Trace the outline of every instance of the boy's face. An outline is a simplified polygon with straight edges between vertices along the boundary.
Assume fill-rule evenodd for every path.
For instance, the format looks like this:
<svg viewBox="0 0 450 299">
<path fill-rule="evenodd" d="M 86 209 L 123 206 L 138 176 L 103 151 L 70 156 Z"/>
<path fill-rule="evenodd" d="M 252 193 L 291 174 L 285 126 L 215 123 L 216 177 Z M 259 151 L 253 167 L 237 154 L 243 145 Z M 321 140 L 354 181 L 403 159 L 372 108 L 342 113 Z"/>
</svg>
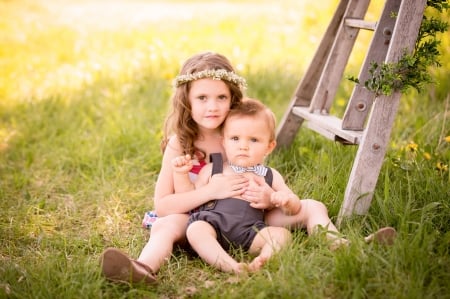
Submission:
<svg viewBox="0 0 450 299">
<path fill-rule="evenodd" d="M 259 116 L 232 116 L 226 120 L 223 132 L 223 143 L 227 158 L 230 163 L 243 167 L 247 167 L 263 163 L 265 156 L 269 154 L 275 147 L 276 143 L 274 140 L 270 142 L 270 132 L 264 118 Z"/>
</svg>

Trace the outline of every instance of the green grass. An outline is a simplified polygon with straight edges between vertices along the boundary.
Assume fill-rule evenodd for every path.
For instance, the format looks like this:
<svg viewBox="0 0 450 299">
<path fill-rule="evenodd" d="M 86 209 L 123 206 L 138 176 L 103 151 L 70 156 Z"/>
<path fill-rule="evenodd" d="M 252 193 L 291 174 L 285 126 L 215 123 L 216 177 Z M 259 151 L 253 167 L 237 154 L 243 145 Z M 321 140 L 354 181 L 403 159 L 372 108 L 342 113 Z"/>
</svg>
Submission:
<svg viewBox="0 0 450 299">
<path fill-rule="evenodd" d="M 331 253 L 320 236 L 307 237 L 304 231 L 295 232 L 295 243 L 272 260 L 261 272 L 242 279 L 211 269 L 198 259 L 178 251 L 158 274 L 158 284 L 151 286 L 110 284 L 100 275 L 98 257 L 105 247 L 116 246 L 137 257 L 148 238 L 148 231 L 140 227 L 144 212 L 151 209 L 153 190 L 161 159 L 159 148 L 162 124 L 169 105 L 170 84 L 184 59 L 199 51 L 212 50 L 225 54 L 248 80 L 247 94 L 265 101 L 281 117 L 297 84 L 305 70 L 327 25 L 337 1 L 284 1 L 280 4 L 272 1 L 184 2 L 123 1 L 110 4 L 103 1 L 62 1 L 0 0 L 0 298 L 407 298 L 450 298 L 450 234 L 449 141 L 450 95 L 448 80 L 450 75 L 449 34 L 442 36 L 442 68 L 432 71 L 438 83 L 421 94 L 413 92 L 403 96 L 372 204 L 367 215 L 352 217 L 343 222 L 341 230 L 353 242 L 348 249 Z M 327 205 L 331 217 L 336 220 L 356 149 L 331 142 L 303 127 L 291 146 L 272 155 L 268 162 L 284 174 L 290 186 L 303 198 L 318 198 Z M 398 239 L 391 248 L 363 244 L 362 237 L 384 225 L 394 226 L 399 232 Z M 342 111 L 351 90 L 351 83 L 343 81 L 334 111 Z M 356 64 L 361 58 L 356 54 L 347 73 L 357 74 Z M 373 14 L 380 8 L 374 5 L 369 14 Z"/>
</svg>

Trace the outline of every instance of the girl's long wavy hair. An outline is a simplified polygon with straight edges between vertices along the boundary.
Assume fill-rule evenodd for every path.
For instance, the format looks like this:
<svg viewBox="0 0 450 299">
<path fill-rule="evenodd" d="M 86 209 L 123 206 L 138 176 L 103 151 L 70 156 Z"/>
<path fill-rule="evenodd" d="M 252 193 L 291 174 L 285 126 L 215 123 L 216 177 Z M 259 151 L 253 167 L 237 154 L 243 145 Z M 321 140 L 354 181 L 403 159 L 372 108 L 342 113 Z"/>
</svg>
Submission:
<svg viewBox="0 0 450 299">
<path fill-rule="evenodd" d="M 205 151 L 195 147 L 194 142 L 199 138 L 199 131 L 197 123 L 193 120 L 191 106 L 188 97 L 192 81 L 175 88 L 174 94 L 171 99 L 172 103 L 171 109 L 165 121 L 164 127 L 163 138 L 161 144 L 161 149 L 163 153 L 172 134 L 176 134 L 183 149 L 184 154 L 189 154 L 193 157 L 195 156 L 199 159 L 205 159 Z M 211 52 L 207 52 L 197 54 L 189 58 L 183 65 L 180 71 L 179 75 L 183 75 L 190 74 L 205 70 L 211 70 L 224 69 L 228 71 L 235 72 L 234 68 L 226 57 L 220 54 Z M 240 103 L 243 97 L 243 92 L 237 84 L 223 80 L 230 90 L 231 98 L 231 109 Z"/>
</svg>

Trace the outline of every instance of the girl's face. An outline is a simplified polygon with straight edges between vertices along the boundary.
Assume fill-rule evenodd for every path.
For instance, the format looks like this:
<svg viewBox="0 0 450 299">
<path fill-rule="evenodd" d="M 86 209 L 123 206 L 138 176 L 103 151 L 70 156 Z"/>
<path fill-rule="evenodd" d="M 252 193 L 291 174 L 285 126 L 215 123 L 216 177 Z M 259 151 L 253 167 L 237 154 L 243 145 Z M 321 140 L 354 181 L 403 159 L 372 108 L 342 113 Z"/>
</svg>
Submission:
<svg viewBox="0 0 450 299">
<path fill-rule="evenodd" d="M 208 78 L 192 81 L 188 97 L 192 111 L 192 118 L 198 125 L 200 129 L 217 129 L 224 121 L 230 109 L 231 101 L 231 95 L 228 87 L 222 80 L 215 80 Z"/>
<path fill-rule="evenodd" d="M 223 134 L 224 139 L 223 142 L 227 158 L 232 164 L 244 167 L 254 166 L 254 165 L 263 163 L 266 156 L 275 148 L 276 142 L 270 139 L 271 134 L 270 133 L 268 124 L 265 122 L 265 118 L 257 116 L 234 116 L 227 119 L 224 129 Z"/>
</svg>

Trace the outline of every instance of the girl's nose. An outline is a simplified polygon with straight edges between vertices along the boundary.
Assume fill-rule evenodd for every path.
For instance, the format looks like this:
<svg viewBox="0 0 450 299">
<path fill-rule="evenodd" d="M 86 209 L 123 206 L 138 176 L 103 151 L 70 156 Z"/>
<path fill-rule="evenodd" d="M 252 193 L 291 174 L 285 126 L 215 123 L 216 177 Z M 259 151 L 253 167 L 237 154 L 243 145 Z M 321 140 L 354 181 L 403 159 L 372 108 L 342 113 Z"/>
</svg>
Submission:
<svg viewBox="0 0 450 299">
<path fill-rule="evenodd" d="M 213 111 L 217 110 L 218 105 L 217 104 L 215 100 L 212 100 L 208 101 L 208 107 L 207 107 L 209 111 Z"/>
</svg>

